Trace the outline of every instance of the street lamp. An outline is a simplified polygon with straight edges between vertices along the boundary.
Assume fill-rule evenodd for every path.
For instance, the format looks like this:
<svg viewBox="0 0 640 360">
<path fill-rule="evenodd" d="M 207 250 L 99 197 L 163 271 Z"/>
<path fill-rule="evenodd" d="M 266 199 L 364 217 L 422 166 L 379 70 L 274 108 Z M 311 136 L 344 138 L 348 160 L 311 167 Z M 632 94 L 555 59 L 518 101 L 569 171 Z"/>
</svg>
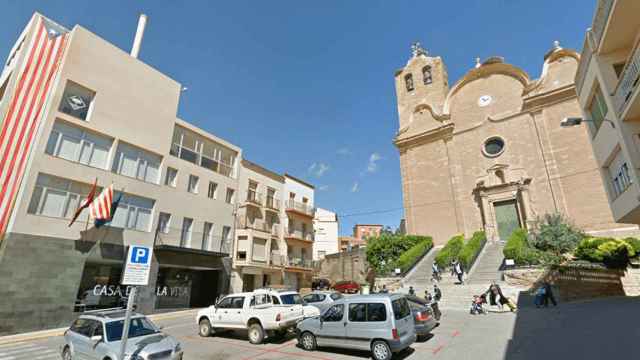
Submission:
<svg viewBox="0 0 640 360">
<path fill-rule="evenodd" d="M 583 122 L 594 122 L 594 120 L 589 119 L 585 119 L 578 117 L 568 117 L 563 119 L 560 123 L 561 127 L 570 127 L 579 125 Z M 615 123 L 612 121 L 608 119 L 603 119 L 603 122 L 607 122 L 611 124 L 612 128 L 615 128 Z"/>
</svg>

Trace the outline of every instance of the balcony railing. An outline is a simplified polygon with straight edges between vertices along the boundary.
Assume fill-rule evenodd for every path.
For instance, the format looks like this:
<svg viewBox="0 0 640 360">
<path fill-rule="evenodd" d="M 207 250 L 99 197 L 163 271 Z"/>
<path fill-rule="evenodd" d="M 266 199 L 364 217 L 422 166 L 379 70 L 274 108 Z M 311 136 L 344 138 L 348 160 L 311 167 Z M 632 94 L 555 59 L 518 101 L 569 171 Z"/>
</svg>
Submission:
<svg viewBox="0 0 640 360">
<path fill-rule="evenodd" d="M 314 240 L 314 235 L 312 232 L 299 230 L 300 229 L 285 228 L 285 237 L 298 239 L 313 242 Z"/>
<path fill-rule="evenodd" d="M 285 256 L 281 254 L 276 252 L 272 252 L 271 255 L 271 260 L 270 264 L 273 266 L 285 266 L 286 262 L 286 258 Z"/>
<path fill-rule="evenodd" d="M 296 211 L 297 212 L 305 214 L 305 215 L 314 216 L 315 210 L 315 208 L 305 203 L 301 203 L 293 200 L 289 200 L 287 201 L 286 202 L 286 210 Z"/>
<path fill-rule="evenodd" d="M 280 209 L 280 200 L 276 199 L 272 196 L 267 195 L 266 200 L 266 208 L 272 210 L 279 211 Z"/>
<path fill-rule="evenodd" d="M 604 33 L 605 28 L 611 13 L 612 8 L 615 0 L 598 0 L 596 12 L 593 20 L 592 29 L 594 36 L 595 43 L 597 49 Z"/>
<path fill-rule="evenodd" d="M 212 159 L 177 143 L 173 143 L 170 150 L 170 154 L 197 165 L 228 177 L 234 177 L 233 166 L 225 163 L 223 161 Z"/>
<path fill-rule="evenodd" d="M 158 229 L 155 239 L 155 245 L 158 246 L 165 245 L 181 247 L 191 249 L 201 250 L 229 254 L 231 247 L 231 238 L 224 239 L 218 235 L 213 235 L 213 233 L 207 233 L 191 231 L 183 231 L 180 229 L 170 228 L 165 231 L 162 229 Z"/>
<path fill-rule="evenodd" d="M 274 236 L 278 236 L 279 238 L 280 232 L 280 228 L 278 224 L 272 224 L 271 227 L 271 235 Z"/>
<path fill-rule="evenodd" d="M 236 222 L 238 229 L 251 229 L 261 231 L 270 234 L 274 231 L 273 228 L 278 226 L 276 224 L 272 224 L 267 222 L 263 220 L 255 219 L 251 220 L 245 217 L 240 217 Z"/>
<path fill-rule="evenodd" d="M 640 37 L 636 41 L 636 42 L 629 58 L 621 74 L 620 80 L 614 92 L 614 100 L 618 117 L 621 118 L 629 102 L 640 82 Z"/>
<path fill-rule="evenodd" d="M 262 206 L 263 202 L 263 198 L 261 193 L 256 192 L 255 190 L 249 189 L 247 192 L 247 197 L 246 201 L 249 203 L 256 204 L 254 205 Z"/>
<path fill-rule="evenodd" d="M 288 257 L 287 260 L 287 265 L 291 267 L 308 268 L 310 269 L 313 268 L 313 261 L 309 259 L 305 259 L 297 257 Z"/>
</svg>

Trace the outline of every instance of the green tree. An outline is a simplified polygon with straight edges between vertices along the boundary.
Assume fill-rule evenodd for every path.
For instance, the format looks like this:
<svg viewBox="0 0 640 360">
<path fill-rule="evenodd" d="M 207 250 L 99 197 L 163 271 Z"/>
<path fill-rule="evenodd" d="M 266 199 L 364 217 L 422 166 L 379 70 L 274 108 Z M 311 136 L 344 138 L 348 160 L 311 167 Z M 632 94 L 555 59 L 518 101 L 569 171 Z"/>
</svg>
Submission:
<svg viewBox="0 0 640 360">
<path fill-rule="evenodd" d="M 553 214 L 547 214 L 536 220 L 537 225 L 533 230 L 530 242 L 532 246 L 539 250 L 552 253 L 559 256 L 565 253 L 573 251 L 585 236 L 582 232 L 575 227 L 562 214 L 557 213 Z"/>
</svg>

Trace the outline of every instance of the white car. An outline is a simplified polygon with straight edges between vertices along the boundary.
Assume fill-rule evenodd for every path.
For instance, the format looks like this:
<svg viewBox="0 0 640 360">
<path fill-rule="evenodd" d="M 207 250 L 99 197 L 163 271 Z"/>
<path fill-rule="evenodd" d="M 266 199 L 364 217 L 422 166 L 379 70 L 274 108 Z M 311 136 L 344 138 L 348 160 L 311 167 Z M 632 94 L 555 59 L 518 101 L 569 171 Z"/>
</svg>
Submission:
<svg viewBox="0 0 640 360">
<path fill-rule="evenodd" d="M 280 303 L 290 305 L 294 304 L 303 306 L 303 316 L 305 319 L 308 318 L 318 316 L 320 315 L 320 310 L 315 306 L 308 304 L 301 296 L 298 292 L 294 291 L 284 290 L 279 291 L 274 291 L 277 297 L 280 301 Z"/>
<path fill-rule="evenodd" d="M 290 294 L 281 295 L 278 291 L 270 290 L 258 290 L 251 292 L 232 294 L 223 297 L 217 304 L 199 311 L 196 318 L 199 328 L 199 335 L 204 337 L 212 335 L 217 331 L 226 330 L 238 330 L 247 329 L 250 343 L 260 344 L 266 336 L 283 335 L 290 329 L 295 328 L 296 324 L 304 318 L 304 312 L 300 295 L 296 293 L 301 302 L 295 300 L 296 295 Z"/>
</svg>

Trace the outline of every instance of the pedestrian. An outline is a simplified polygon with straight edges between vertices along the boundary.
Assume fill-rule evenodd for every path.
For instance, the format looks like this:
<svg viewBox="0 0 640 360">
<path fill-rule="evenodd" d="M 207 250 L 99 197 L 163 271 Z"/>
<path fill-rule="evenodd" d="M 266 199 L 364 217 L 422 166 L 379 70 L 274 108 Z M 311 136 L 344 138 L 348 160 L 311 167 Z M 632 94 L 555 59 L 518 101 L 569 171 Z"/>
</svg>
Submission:
<svg viewBox="0 0 640 360">
<path fill-rule="evenodd" d="M 558 305 L 555 299 L 551 288 L 551 284 L 547 281 L 546 280 L 543 284 L 543 285 L 545 292 L 543 300 L 544 307 L 548 307 L 549 303 L 550 300 L 554 307 Z"/>
<path fill-rule="evenodd" d="M 412 285 L 411 287 L 410 285 L 409 290 L 409 295 L 414 296 L 415 296 L 415 291 Z"/>
<path fill-rule="evenodd" d="M 464 270 L 464 269 L 460 261 L 456 261 L 454 269 L 457 276 L 458 280 L 461 285 L 464 284 L 463 278 Z"/>
<path fill-rule="evenodd" d="M 440 270 L 436 262 L 434 261 L 432 264 L 432 278 L 436 281 L 440 281 L 441 279 Z"/>
<path fill-rule="evenodd" d="M 487 292 L 486 292 L 489 296 L 489 304 L 498 307 L 501 312 L 505 304 L 510 307 L 511 311 L 514 311 L 509 304 L 509 298 L 505 297 L 501 290 L 500 286 L 496 282 L 492 282 Z"/>
<path fill-rule="evenodd" d="M 535 304 L 537 308 L 540 308 L 543 304 L 546 293 L 546 290 L 544 286 L 545 285 L 541 286 L 536 290 L 534 301 L 534 305 Z"/>
<path fill-rule="evenodd" d="M 436 302 L 440 301 L 442 297 L 442 292 L 440 288 L 439 288 L 437 284 L 434 284 L 433 289 L 434 294 L 434 298 Z"/>
<path fill-rule="evenodd" d="M 387 290 L 386 284 L 383 284 L 382 288 L 380 292 L 381 293 L 385 294 L 389 293 L 388 288 Z"/>
<path fill-rule="evenodd" d="M 456 265 L 457 263 L 455 259 L 452 259 L 451 261 L 450 268 L 450 272 L 451 276 L 455 276 L 456 275 L 455 268 L 456 270 Z"/>
<path fill-rule="evenodd" d="M 425 292 L 424 296 L 426 301 L 428 302 L 432 302 L 433 298 L 431 294 L 429 292 L 427 288 L 425 291 Z"/>
</svg>

